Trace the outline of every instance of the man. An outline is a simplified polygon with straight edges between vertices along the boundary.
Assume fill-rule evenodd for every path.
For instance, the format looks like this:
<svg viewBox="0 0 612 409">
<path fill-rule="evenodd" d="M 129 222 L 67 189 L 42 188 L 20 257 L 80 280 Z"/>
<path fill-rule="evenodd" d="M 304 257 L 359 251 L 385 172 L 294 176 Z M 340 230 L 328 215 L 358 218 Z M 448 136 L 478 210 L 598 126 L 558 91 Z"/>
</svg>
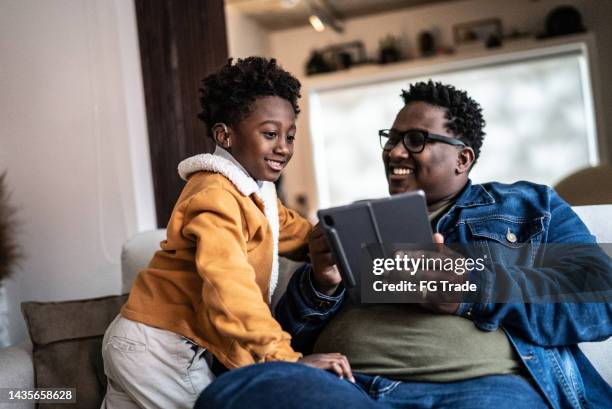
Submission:
<svg viewBox="0 0 612 409">
<path fill-rule="evenodd" d="M 458 408 L 563 408 L 608 407 L 612 404 L 612 391 L 576 346 L 578 342 L 603 340 L 612 335 L 612 306 L 608 303 L 555 303 L 431 302 L 426 294 L 421 305 L 403 304 L 355 305 L 347 296 L 320 231 L 311 238 L 310 246 L 313 265 L 304 266 L 295 273 L 276 311 L 278 320 L 292 335 L 294 348 L 304 353 L 340 352 L 347 357 L 352 369 L 341 377 L 303 365 L 273 363 L 249 367 L 224 375 L 203 393 L 197 407 L 250 407 L 345 408 L 373 407 Z M 464 92 L 447 85 L 430 82 L 415 84 L 402 94 L 405 105 L 398 114 L 391 129 L 379 131 L 390 194 L 421 189 L 425 191 L 435 242 L 462 244 L 477 243 L 503 258 L 519 245 L 537 245 L 543 243 L 593 243 L 594 239 L 569 206 L 550 188 L 525 182 L 506 185 L 495 183 L 472 185 L 467 175 L 479 156 L 484 134 L 484 122 L 479 105 Z M 519 263 L 538 277 L 552 272 L 538 270 L 530 256 Z M 512 284 L 523 285 L 519 274 L 512 277 Z"/>
</svg>

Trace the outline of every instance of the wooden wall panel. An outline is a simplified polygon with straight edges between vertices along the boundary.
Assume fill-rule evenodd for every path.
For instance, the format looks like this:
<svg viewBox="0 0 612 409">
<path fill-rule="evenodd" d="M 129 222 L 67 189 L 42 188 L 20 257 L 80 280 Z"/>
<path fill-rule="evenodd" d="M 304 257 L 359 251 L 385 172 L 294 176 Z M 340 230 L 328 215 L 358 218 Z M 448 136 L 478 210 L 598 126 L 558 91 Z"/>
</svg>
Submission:
<svg viewBox="0 0 612 409">
<path fill-rule="evenodd" d="M 184 184 L 177 174 L 178 163 L 183 159 L 192 155 L 212 151 L 214 144 L 206 137 L 204 125 L 197 117 L 199 110 L 198 91 L 202 79 L 225 63 L 228 55 L 223 0 L 135 0 L 145 96 L 158 227 L 166 227 L 173 207 Z"/>
</svg>

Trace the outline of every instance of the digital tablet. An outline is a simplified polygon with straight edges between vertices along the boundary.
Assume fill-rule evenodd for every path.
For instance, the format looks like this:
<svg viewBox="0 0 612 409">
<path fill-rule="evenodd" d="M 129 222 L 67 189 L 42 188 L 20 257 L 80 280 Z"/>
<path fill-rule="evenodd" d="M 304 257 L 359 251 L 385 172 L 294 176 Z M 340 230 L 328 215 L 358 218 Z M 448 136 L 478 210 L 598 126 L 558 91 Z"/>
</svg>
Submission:
<svg viewBox="0 0 612 409">
<path fill-rule="evenodd" d="M 405 249 L 411 245 L 423 249 L 433 249 L 431 228 L 428 215 L 424 191 L 418 191 L 394 195 L 388 198 L 360 201 L 349 205 L 319 210 L 317 214 L 343 279 L 343 283 L 355 301 L 359 301 L 359 291 L 362 274 L 371 273 L 373 259 L 380 257 L 388 258 L 395 249 Z"/>
</svg>

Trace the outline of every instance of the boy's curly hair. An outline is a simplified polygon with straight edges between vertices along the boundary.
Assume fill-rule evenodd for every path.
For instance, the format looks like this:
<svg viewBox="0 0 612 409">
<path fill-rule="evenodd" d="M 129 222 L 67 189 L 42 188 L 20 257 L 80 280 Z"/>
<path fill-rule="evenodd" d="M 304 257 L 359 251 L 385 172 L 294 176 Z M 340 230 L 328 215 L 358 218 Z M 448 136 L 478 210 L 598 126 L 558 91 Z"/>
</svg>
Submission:
<svg viewBox="0 0 612 409">
<path fill-rule="evenodd" d="M 483 130 L 485 123 L 482 113 L 481 106 L 464 91 L 458 90 L 452 86 L 430 80 L 427 82 L 420 82 L 410 85 L 409 91 L 403 90 L 401 95 L 406 105 L 412 102 L 421 101 L 436 106 L 442 107 L 447 109 L 446 117 L 448 121 L 445 126 L 460 139 L 474 150 L 475 157 L 474 164 L 478 158 L 485 134 Z"/>
<path fill-rule="evenodd" d="M 200 103 L 203 110 L 197 115 L 206 125 L 209 136 L 211 127 L 215 124 L 221 122 L 230 125 L 235 125 L 248 115 L 256 98 L 266 96 L 278 96 L 290 102 L 296 115 L 300 112 L 297 101 L 300 96 L 301 84 L 294 76 L 280 67 L 275 58 L 254 57 L 238 59 L 236 63 L 230 58 L 226 64 L 217 72 L 204 78 L 203 85 L 200 89 Z"/>
</svg>

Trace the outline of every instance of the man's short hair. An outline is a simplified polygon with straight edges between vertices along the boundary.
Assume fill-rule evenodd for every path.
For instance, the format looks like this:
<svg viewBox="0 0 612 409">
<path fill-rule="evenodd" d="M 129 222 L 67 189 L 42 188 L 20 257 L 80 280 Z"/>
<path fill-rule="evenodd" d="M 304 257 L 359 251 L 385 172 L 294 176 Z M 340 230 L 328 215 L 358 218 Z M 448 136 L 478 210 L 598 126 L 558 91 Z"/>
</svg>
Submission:
<svg viewBox="0 0 612 409">
<path fill-rule="evenodd" d="M 456 137 L 468 145 L 474 150 L 475 157 L 474 164 L 478 158 L 485 134 L 483 130 L 485 125 L 485 121 L 482 115 L 482 111 L 481 106 L 464 91 L 458 90 L 453 86 L 430 80 L 427 82 L 420 82 L 410 85 L 409 90 L 402 90 L 402 96 L 405 106 L 412 102 L 421 101 L 436 106 L 446 108 L 447 112 L 446 117 L 448 120 L 446 124 L 447 129 L 453 133 Z"/>
</svg>

